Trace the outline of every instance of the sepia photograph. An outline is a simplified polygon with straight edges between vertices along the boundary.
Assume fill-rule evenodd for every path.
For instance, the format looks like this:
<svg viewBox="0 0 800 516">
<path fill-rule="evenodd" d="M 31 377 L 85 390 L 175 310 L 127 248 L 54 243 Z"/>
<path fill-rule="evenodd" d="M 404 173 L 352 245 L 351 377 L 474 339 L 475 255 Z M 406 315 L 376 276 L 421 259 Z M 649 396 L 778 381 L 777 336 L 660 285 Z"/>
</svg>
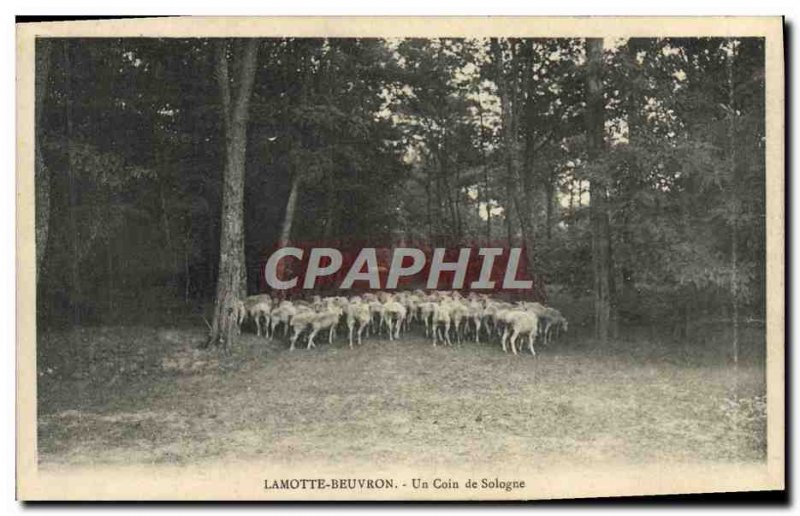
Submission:
<svg viewBox="0 0 800 516">
<path fill-rule="evenodd" d="M 169 18 L 17 23 L 17 431 L 17 494 L 23 500 L 522 500 L 784 490 L 784 123 L 783 20 L 779 18 Z"/>
</svg>

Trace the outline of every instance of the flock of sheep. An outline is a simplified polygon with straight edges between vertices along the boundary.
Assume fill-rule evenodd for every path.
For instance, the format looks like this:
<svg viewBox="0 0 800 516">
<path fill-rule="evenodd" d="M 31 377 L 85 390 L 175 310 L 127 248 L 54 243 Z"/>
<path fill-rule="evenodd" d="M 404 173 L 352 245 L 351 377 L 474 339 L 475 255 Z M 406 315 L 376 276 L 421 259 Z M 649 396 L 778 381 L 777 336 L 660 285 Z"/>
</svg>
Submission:
<svg viewBox="0 0 800 516">
<path fill-rule="evenodd" d="M 354 346 L 354 339 L 360 346 L 364 332 L 379 335 L 384 332 L 391 341 L 397 339 L 413 325 L 424 326 L 425 335 L 432 339 L 434 347 L 440 342 L 449 345 L 455 340 L 460 343 L 466 338 L 473 338 L 478 343 L 483 335 L 489 340 L 498 335 L 504 352 L 510 348 L 515 355 L 521 348 L 517 340 L 522 336 L 527 336 L 529 351 L 535 356 L 534 343 L 537 338 L 546 343 L 560 332 L 567 330 L 567 321 L 558 310 L 533 302 L 520 302 L 512 303 L 492 298 L 488 295 L 471 293 L 465 298 L 457 291 L 436 291 L 428 293 L 418 290 L 411 291 L 366 293 L 350 297 L 314 297 L 312 301 L 290 300 L 274 301 L 269 295 L 263 294 L 248 297 L 236 305 L 236 316 L 239 327 L 248 319 L 255 324 L 257 335 L 272 339 L 280 331 L 290 340 L 290 351 L 301 337 L 307 334 L 307 348 L 315 347 L 314 339 L 321 332 L 327 331 L 329 344 L 333 342 L 337 327 L 343 322 L 347 326 L 350 348 Z"/>
</svg>

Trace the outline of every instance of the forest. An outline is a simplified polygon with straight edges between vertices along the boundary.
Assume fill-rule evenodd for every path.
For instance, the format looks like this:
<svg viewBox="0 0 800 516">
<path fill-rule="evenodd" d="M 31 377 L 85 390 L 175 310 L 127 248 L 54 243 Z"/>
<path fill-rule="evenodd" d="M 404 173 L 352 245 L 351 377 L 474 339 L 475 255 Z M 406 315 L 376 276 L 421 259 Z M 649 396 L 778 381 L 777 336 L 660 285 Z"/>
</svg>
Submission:
<svg viewBox="0 0 800 516">
<path fill-rule="evenodd" d="M 764 40 L 759 38 L 537 39 L 524 38 L 438 39 L 267 38 L 263 39 L 53 38 L 36 40 L 36 248 L 38 324 L 40 329 L 101 325 L 148 324 L 205 327 L 223 282 L 240 293 L 259 293 L 263 263 L 274 249 L 289 242 L 369 242 L 374 246 L 416 241 L 444 247 L 497 242 L 524 248 L 527 271 L 542 283 L 530 299 L 556 299 L 578 328 L 604 342 L 639 328 L 688 340 L 711 330 L 729 335 L 735 360 L 741 330 L 752 326 L 763 335 L 765 304 L 765 111 Z"/>
</svg>

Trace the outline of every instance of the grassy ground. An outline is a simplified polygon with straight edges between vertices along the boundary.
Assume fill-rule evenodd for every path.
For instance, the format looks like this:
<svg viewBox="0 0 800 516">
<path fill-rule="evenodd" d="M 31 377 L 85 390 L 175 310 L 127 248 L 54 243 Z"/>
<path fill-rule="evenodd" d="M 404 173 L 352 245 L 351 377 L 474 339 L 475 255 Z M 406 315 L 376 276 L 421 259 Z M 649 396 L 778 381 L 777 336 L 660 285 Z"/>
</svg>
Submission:
<svg viewBox="0 0 800 516">
<path fill-rule="evenodd" d="M 263 459 L 275 463 L 348 461 L 413 465 L 481 464 L 588 465 L 603 463 L 761 461 L 765 455 L 763 348 L 754 345 L 735 376 L 724 355 L 712 345 L 679 343 L 667 345 L 645 341 L 615 342 L 604 349 L 574 335 L 549 348 L 540 348 L 538 357 L 504 355 L 498 345 L 468 343 L 454 348 L 436 347 L 413 333 L 398 342 L 371 339 L 352 351 L 341 338 L 331 346 L 289 352 L 282 341 L 266 342 L 246 333 L 230 355 L 196 350 L 204 332 L 195 330 L 107 327 L 48 333 L 39 338 L 39 459 L 44 464 L 191 463 L 204 460 Z"/>
</svg>

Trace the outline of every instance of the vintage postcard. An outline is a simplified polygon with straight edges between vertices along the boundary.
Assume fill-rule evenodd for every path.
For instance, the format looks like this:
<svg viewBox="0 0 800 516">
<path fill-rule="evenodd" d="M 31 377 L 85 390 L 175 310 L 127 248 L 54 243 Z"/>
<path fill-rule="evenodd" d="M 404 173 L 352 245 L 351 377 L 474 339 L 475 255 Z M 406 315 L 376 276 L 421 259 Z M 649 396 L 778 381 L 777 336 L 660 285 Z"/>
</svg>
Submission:
<svg viewBox="0 0 800 516">
<path fill-rule="evenodd" d="M 784 490 L 784 96 L 783 21 L 780 17 L 648 18 L 347 18 L 164 18 L 17 24 L 17 498 L 24 500 L 522 500 Z"/>
</svg>

